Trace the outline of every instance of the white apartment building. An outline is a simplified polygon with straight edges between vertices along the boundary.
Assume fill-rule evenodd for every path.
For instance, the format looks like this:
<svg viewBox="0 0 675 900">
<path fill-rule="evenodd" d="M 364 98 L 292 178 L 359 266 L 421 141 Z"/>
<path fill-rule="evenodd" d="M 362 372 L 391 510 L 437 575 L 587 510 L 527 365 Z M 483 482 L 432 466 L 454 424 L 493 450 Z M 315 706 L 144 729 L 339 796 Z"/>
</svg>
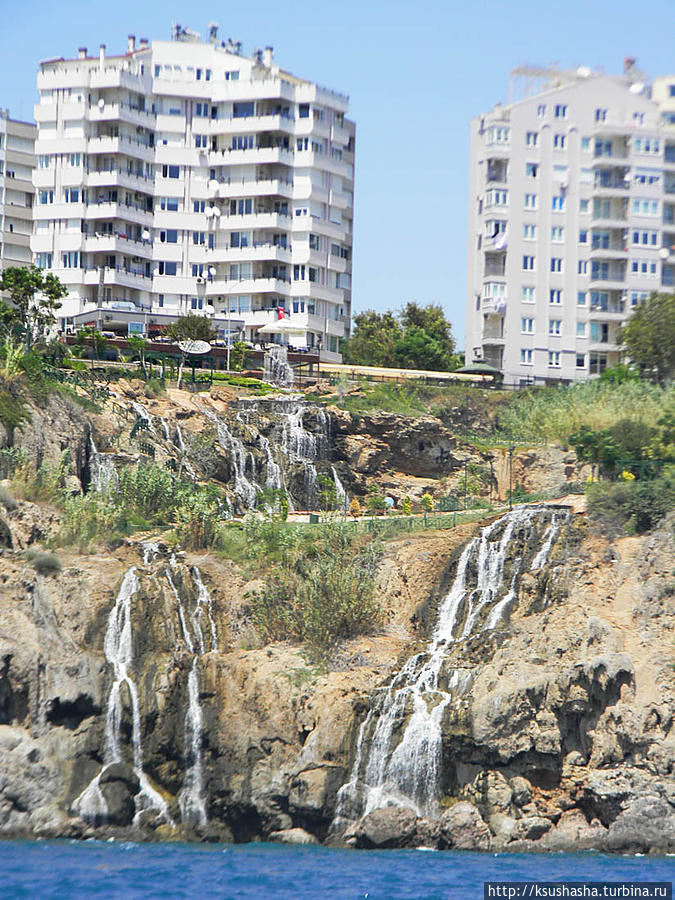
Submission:
<svg viewBox="0 0 675 900">
<path fill-rule="evenodd" d="M 36 125 L 11 119 L 7 110 L 0 108 L 0 270 L 10 267 L 31 265 L 30 241 L 32 222 L 33 192 L 32 176 L 35 165 L 34 146 L 36 135 Z"/>
<path fill-rule="evenodd" d="M 126 54 L 108 57 L 104 44 L 95 58 L 81 47 L 77 58 L 42 61 L 38 75 L 36 199 L 32 248 L 35 263 L 54 272 L 70 289 L 62 310 L 63 326 L 93 321 L 114 332 L 158 330 L 182 313 L 195 312 L 212 316 L 220 332 L 321 351 L 323 358 L 339 359 L 339 340 L 350 331 L 355 125 L 347 119 L 348 97 L 283 71 L 274 61 L 272 47 L 244 57 L 239 43 L 219 41 L 214 25 L 206 42 L 196 33 L 175 25 L 171 41 L 129 40 Z"/>
<path fill-rule="evenodd" d="M 608 76 L 583 67 L 572 73 L 523 67 L 512 74 L 525 80 L 526 96 L 472 120 L 471 146 L 467 304 L 467 362 L 481 360 L 502 370 L 507 383 L 584 380 L 618 362 L 618 330 L 636 306 L 653 291 L 667 291 L 675 288 L 675 75 L 656 79 L 651 86 L 637 71 L 633 60 L 628 59 L 622 76 Z"/>
</svg>

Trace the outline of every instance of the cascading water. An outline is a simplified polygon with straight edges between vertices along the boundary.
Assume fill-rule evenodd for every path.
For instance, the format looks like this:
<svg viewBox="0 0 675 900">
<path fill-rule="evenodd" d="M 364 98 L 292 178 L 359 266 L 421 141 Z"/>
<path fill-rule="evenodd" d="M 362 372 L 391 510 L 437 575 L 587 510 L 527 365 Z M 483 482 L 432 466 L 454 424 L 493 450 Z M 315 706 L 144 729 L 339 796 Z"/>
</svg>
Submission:
<svg viewBox="0 0 675 900">
<path fill-rule="evenodd" d="M 337 504 L 338 509 L 346 509 L 347 503 L 347 494 L 343 485 L 334 466 L 331 466 L 331 470 L 335 487 Z"/>
<path fill-rule="evenodd" d="M 255 462 L 251 454 L 246 449 L 242 441 L 231 432 L 227 424 L 210 409 L 203 407 L 203 412 L 216 427 L 219 445 L 229 454 L 234 472 L 234 492 L 241 504 L 245 509 L 254 507 L 257 498 L 258 490 L 255 481 L 251 482 L 246 474 L 247 462 L 250 471 L 255 479 Z"/>
<path fill-rule="evenodd" d="M 158 818 L 174 826 L 166 803 L 159 793 L 151 786 L 143 768 L 140 713 L 137 688 L 131 672 L 133 661 L 131 610 L 131 599 L 139 590 L 139 581 L 134 566 L 125 574 L 114 605 L 110 613 L 104 641 L 104 652 L 107 662 L 111 665 L 113 678 L 108 698 L 105 721 L 104 767 L 73 803 L 73 810 L 84 819 L 96 825 L 106 821 L 108 808 L 100 786 L 100 779 L 108 766 L 123 761 L 121 738 L 121 729 L 123 706 L 121 688 L 126 686 L 132 712 L 132 762 L 135 773 L 139 780 L 140 788 L 134 799 L 136 810 L 134 824 L 138 823 L 141 813 L 148 809 L 155 810 Z"/>
<path fill-rule="evenodd" d="M 388 685 L 377 692 L 371 709 L 360 728 L 354 762 L 349 781 L 340 789 L 333 831 L 340 834 L 351 823 L 374 809 L 390 805 L 410 807 L 419 815 L 436 818 L 440 811 L 441 777 L 443 749 L 442 724 L 448 706 L 459 702 L 472 683 L 473 675 L 471 669 L 450 666 L 446 656 L 454 643 L 480 632 L 496 628 L 517 600 L 520 576 L 527 559 L 531 557 L 530 570 L 538 569 L 544 566 L 561 525 L 569 516 L 568 511 L 546 507 L 519 507 L 485 528 L 467 546 L 460 557 L 453 585 L 441 605 L 438 622 L 431 641 L 425 650 L 411 657 Z"/>
<path fill-rule="evenodd" d="M 119 479 L 113 455 L 100 453 L 96 447 L 91 433 L 89 439 L 89 463 L 90 485 L 95 492 L 106 496 L 117 492 Z"/>
<path fill-rule="evenodd" d="M 295 381 L 295 377 L 293 369 L 288 361 L 287 348 L 284 346 L 273 345 L 266 351 L 264 359 L 263 380 L 278 387 L 283 388 L 292 389 Z"/>
</svg>

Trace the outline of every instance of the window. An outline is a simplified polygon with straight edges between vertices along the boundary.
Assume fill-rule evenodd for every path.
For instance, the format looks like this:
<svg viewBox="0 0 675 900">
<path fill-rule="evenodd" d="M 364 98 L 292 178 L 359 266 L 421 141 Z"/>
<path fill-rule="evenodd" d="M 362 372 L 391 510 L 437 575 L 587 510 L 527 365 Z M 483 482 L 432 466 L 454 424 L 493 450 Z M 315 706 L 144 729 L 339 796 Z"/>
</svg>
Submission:
<svg viewBox="0 0 675 900">
<path fill-rule="evenodd" d="M 201 148 L 206 149 L 208 146 L 208 137 L 205 135 L 194 134 L 195 148 Z"/>
<path fill-rule="evenodd" d="M 562 328 L 562 320 L 556 319 L 550 319 L 548 325 L 549 323 L 548 331 L 549 335 L 560 335 Z"/>
<path fill-rule="evenodd" d="M 233 136 L 231 140 L 231 150 L 242 150 L 253 149 L 255 145 L 254 136 L 252 135 L 241 135 L 237 136 Z"/>
<path fill-rule="evenodd" d="M 553 367 L 560 368 L 560 357 L 561 355 L 559 351 L 548 351 L 548 366 Z"/>
<path fill-rule="evenodd" d="M 585 306 L 587 301 L 586 294 L 587 293 L 582 291 L 577 293 L 577 306 Z"/>
<path fill-rule="evenodd" d="M 607 118 L 607 109 L 599 108 L 595 108 L 595 122 L 605 122 Z"/>
<path fill-rule="evenodd" d="M 487 129 L 487 144 L 505 144 L 509 142 L 510 131 L 508 127 L 500 126 L 492 126 Z"/>
<path fill-rule="evenodd" d="M 589 137 L 581 137 L 581 151 L 590 151 L 591 147 L 591 142 Z"/>
<path fill-rule="evenodd" d="M 538 133 L 533 131 L 527 131 L 526 134 L 526 146 L 533 147 L 537 146 L 538 142 Z"/>
<path fill-rule="evenodd" d="M 560 195 L 552 197 L 552 211 L 564 211 L 565 207 L 565 198 Z"/>
<path fill-rule="evenodd" d="M 530 317 L 522 317 L 521 320 L 521 332 L 530 334 L 534 332 L 534 318 Z"/>
<path fill-rule="evenodd" d="M 39 169 L 48 168 L 51 166 L 51 155 L 38 155 L 38 165 Z M 0 148 L 2 145 L 0 141 Z"/>
<path fill-rule="evenodd" d="M 205 213 L 205 200 L 194 200 L 193 203 L 193 212 L 198 213 Z"/>
<path fill-rule="evenodd" d="M 230 80 L 233 81 L 239 80 L 239 75 L 240 75 L 239 71 L 227 71 L 223 74 L 225 75 L 225 80 L 228 81 Z"/>
<path fill-rule="evenodd" d="M 562 258 L 551 257 L 550 262 L 550 271 L 556 273 L 562 272 L 563 262 Z"/>
<path fill-rule="evenodd" d="M 162 168 L 162 176 L 165 178 L 178 179 L 180 176 L 180 167 L 176 165 L 170 165 L 164 164 Z"/>
<path fill-rule="evenodd" d="M 633 179 L 636 184 L 642 184 L 655 185 L 660 183 L 661 177 L 660 170 L 647 168 L 636 168 L 634 172 Z"/>
<path fill-rule="evenodd" d="M 637 198 L 632 200 L 632 211 L 634 215 L 645 216 L 659 216 L 659 204 L 657 200 L 641 199 Z"/>
<path fill-rule="evenodd" d="M 205 233 L 203 232 L 193 231 L 193 238 L 192 243 L 195 245 L 205 245 Z"/>
<path fill-rule="evenodd" d="M 581 353 L 582 354 L 576 353 L 576 369 L 585 369 L 585 354 Z"/>
<path fill-rule="evenodd" d="M 244 248 L 250 246 L 250 232 L 246 232 L 232 231 L 230 237 L 230 246 L 234 248 Z"/>
<path fill-rule="evenodd" d="M 178 231 L 175 229 L 169 229 L 167 230 L 160 230 L 160 243 L 178 243 Z"/>
<path fill-rule="evenodd" d="M 555 104 L 554 114 L 556 118 L 563 119 L 567 118 L 567 104 Z"/>
<path fill-rule="evenodd" d="M 532 349 L 521 348 L 520 353 L 520 360 L 521 364 L 526 365 L 533 365 L 533 353 Z"/>
<path fill-rule="evenodd" d="M 486 191 L 486 207 L 495 206 L 503 206 L 507 205 L 507 190 L 493 190 Z"/>
<path fill-rule="evenodd" d="M 197 102 L 195 106 L 195 116 L 200 117 L 209 117 L 209 104 L 205 102 Z"/>
<path fill-rule="evenodd" d="M 177 273 L 177 262 L 160 261 L 158 264 L 158 275 L 175 276 Z"/>
<path fill-rule="evenodd" d="M 656 138 L 648 138 L 638 137 L 634 139 L 634 149 L 636 153 L 655 154 L 659 154 L 660 150 L 660 141 Z"/>
<path fill-rule="evenodd" d="M 39 204 L 52 204 L 54 201 L 54 190 L 40 190 L 38 193 L 38 200 Z"/>
<path fill-rule="evenodd" d="M 523 238 L 526 240 L 534 240 L 536 236 L 536 225 L 532 224 L 525 224 L 523 227 Z"/>
<path fill-rule="evenodd" d="M 553 144 L 554 148 L 560 149 L 564 149 L 566 142 L 566 135 L 558 133 L 554 135 Z"/>
<path fill-rule="evenodd" d="M 522 259 L 522 269 L 528 271 L 534 270 L 535 266 L 535 257 L 531 255 L 524 255 Z"/>
<path fill-rule="evenodd" d="M 654 231 L 644 231 L 634 230 L 632 233 L 632 243 L 635 245 L 639 245 L 656 247 L 658 243 L 658 232 Z"/>
<path fill-rule="evenodd" d="M 178 211 L 179 205 L 178 198 L 161 197 L 159 200 L 160 205 L 160 209 L 164 211 Z"/>
<path fill-rule="evenodd" d="M 66 157 L 68 161 L 70 167 L 79 168 L 82 164 L 82 154 L 78 153 L 71 153 Z"/>
<path fill-rule="evenodd" d="M 532 193 L 525 193 L 524 204 L 525 208 L 530 209 L 537 209 L 537 195 Z"/>
<path fill-rule="evenodd" d="M 66 203 L 75 203 L 79 202 L 80 198 L 80 192 L 78 188 L 66 188 L 64 194 Z"/>
<path fill-rule="evenodd" d="M 549 292 L 549 301 L 551 304 L 560 305 L 562 302 L 562 290 L 558 289 L 551 289 Z"/>
<path fill-rule="evenodd" d="M 62 268 L 79 268 L 79 251 L 63 252 L 62 255 Z"/>
<path fill-rule="evenodd" d="M 588 231 L 586 230 L 580 230 L 579 233 L 579 239 L 578 239 L 580 244 L 584 244 L 588 243 Z"/>
<path fill-rule="evenodd" d="M 521 298 L 522 302 L 529 303 L 535 303 L 535 288 L 532 286 L 523 286 L 521 289 Z"/>
<path fill-rule="evenodd" d="M 551 229 L 551 241 L 559 243 L 563 242 L 564 229 L 560 226 L 553 226 Z"/>
<path fill-rule="evenodd" d="M 589 199 L 581 199 L 579 205 L 579 209 L 580 213 L 589 213 Z"/>
<path fill-rule="evenodd" d="M 631 273 L 642 276 L 655 276 L 657 273 L 657 263 L 652 261 L 643 259 L 631 260 Z"/>
<path fill-rule="evenodd" d="M 298 118 L 308 118 L 310 110 L 309 104 L 301 103 L 298 107 Z"/>
<path fill-rule="evenodd" d="M 633 124 L 640 126 L 644 125 L 644 112 L 633 112 Z"/>
<path fill-rule="evenodd" d="M 645 291 L 633 291 L 630 298 L 632 307 L 636 307 L 641 302 L 647 299 L 649 293 Z"/>
<path fill-rule="evenodd" d="M 538 164 L 534 163 L 526 163 L 526 177 L 537 177 L 538 169 Z"/>
<path fill-rule="evenodd" d="M 537 115 L 540 119 L 541 118 L 545 117 L 546 113 L 546 105 L 544 104 L 539 104 L 537 107 Z"/>
<path fill-rule="evenodd" d="M 232 200 L 230 202 L 230 215 L 248 215 L 252 214 L 252 198 L 246 198 L 248 199 Z"/>
<path fill-rule="evenodd" d="M 46 253 L 36 253 L 36 265 L 38 268 L 45 269 L 52 268 L 52 253 Z"/>
<path fill-rule="evenodd" d="M 205 72 L 205 79 L 206 81 L 210 81 L 212 77 L 212 70 L 210 69 L 206 69 Z"/>
<path fill-rule="evenodd" d="M 605 141 L 597 139 L 596 138 L 594 147 L 596 156 L 601 156 L 612 157 L 612 145 L 611 141 Z"/>
<path fill-rule="evenodd" d="M 576 336 L 580 338 L 586 337 L 586 322 L 577 322 L 576 327 Z"/>
<path fill-rule="evenodd" d="M 591 278 L 594 280 L 609 280 L 609 263 L 605 261 L 601 261 L 593 260 L 591 267 Z"/>
<path fill-rule="evenodd" d="M 584 260 L 580 260 L 578 263 L 578 275 L 588 275 L 588 261 Z"/>
<path fill-rule="evenodd" d="M 253 101 L 242 101 L 233 103 L 233 118 L 240 118 L 251 117 L 255 115 L 255 105 Z"/>
<path fill-rule="evenodd" d="M 164 307 L 164 294 L 158 294 L 158 304 L 159 308 Z"/>
</svg>

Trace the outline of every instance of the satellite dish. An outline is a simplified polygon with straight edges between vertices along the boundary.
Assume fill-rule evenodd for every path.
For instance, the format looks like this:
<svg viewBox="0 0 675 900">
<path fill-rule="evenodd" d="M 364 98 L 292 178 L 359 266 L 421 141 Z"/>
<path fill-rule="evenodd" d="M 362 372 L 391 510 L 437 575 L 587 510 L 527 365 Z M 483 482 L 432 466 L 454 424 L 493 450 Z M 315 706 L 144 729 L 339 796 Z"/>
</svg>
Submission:
<svg viewBox="0 0 675 900">
<path fill-rule="evenodd" d="M 142 239 L 145 240 L 149 240 L 151 235 L 150 236 L 150 232 L 146 229 L 144 229 L 142 233 Z"/>
<path fill-rule="evenodd" d="M 206 313 L 209 315 L 213 315 L 215 312 L 215 307 L 210 304 L 208 304 L 205 308 Z"/>
<path fill-rule="evenodd" d="M 210 179 L 208 183 L 208 188 L 212 191 L 216 191 L 218 188 L 218 181 L 214 179 Z"/>
<path fill-rule="evenodd" d="M 98 106 L 99 110 L 103 110 L 105 106 L 105 102 L 103 98 L 100 98 L 98 101 Z"/>
<path fill-rule="evenodd" d="M 217 273 L 217 271 L 215 267 L 213 266 L 212 265 L 209 269 L 209 273 L 213 278 Z"/>
<path fill-rule="evenodd" d="M 577 76 L 584 78 L 588 78 L 592 74 L 592 70 L 588 66 L 582 65 L 577 68 Z"/>
<path fill-rule="evenodd" d="M 659 251 L 659 255 L 663 260 L 667 259 L 670 255 L 670 251 L 668 247 L 662 247 Z"/>
<path fill-rule="evenodd" d="M 212 207 L 213 211 L 213 215 L 217 218 L 221 216 L 221 211 L 216 207 Z"/>
<path fill-rule="evenodd" d="M 211 350 L 211 346 L 208 342 L 200 340 L 196 341 L 190 340 L 186 340 L 178 343 L 179 349 L 183 352 L 190 355 L 203 355 Z"/>
<path fill-rule="evenodd" d="M 644 91 L 645 85 L 641 82 L 636 82 L 631 84 L 629 89 L 631 93 L 636 94 L 640 94 Z"/>
<path fill-rule="evenodd" d="M 205 209 L 205 213 L 207 217 L 210 217 L 214 215 L 214 207 L 212 206 L 207 206 Z"/>
</svg>

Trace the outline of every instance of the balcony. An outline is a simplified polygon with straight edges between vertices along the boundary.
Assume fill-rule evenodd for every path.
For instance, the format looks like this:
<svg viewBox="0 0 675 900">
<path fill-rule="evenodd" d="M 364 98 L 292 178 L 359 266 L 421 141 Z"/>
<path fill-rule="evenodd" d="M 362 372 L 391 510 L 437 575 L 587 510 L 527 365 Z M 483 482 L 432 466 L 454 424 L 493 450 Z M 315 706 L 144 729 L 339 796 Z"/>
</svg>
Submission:
<svg viewBox="0 0 675 900">
<path fill-rule="evenodd" d="M 85 207 L 84 217 L 89 220 L 94 219 L 113 219 L 118 218 L 140 224 L 152 224 L 153 212 L 144 205 L 139 203 L 124 203 L 106 198 L 101 198 L 97 201 L 91 202 Z"/>
<path fill-rule="evenodd" d="M 106 232 L 100 232 L 84 235 L 84 249 L 88 252 L 113 253 L 121 253 L 138 256 L 151 260 L 153 256 L 153 247 L 150 241 L 134 240 L 124 232 L 116 231 L 112 233 Z"/>
<path fill-rule="evenodd" d="M 121 285 L 139 289 L 150 290 L 152 283 L 152 275 L 148 273 L 147 269 L 136 266 L 125 267 L 121 266 L 111 267 L 89 267 L 83 270 L 83 282 L 88 285 L 100 285 L 100 273 L 103 268 L 105 285 Z"/>
</svg>

